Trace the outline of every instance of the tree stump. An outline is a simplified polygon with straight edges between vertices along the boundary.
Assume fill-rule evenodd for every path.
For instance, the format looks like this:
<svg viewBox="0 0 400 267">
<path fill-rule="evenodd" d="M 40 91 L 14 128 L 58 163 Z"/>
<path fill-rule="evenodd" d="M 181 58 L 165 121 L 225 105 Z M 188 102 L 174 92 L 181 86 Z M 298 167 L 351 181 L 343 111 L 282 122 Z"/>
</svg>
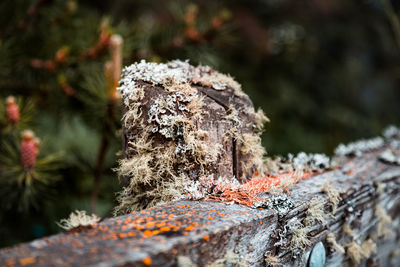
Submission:
<svg viewBox="0 0 400 267">
<path fill-rule="evenodd" d="M 123 143 L 124 159 L 120 161 L 119 172 L 125 186 L 119 197 L 120 204 L 117 208 L 117 213 L 124 213 L 145 208 L 163 202 L 181 198 L 191 193 L 191 189 L 202 179 L 223 180 L 230 182 L 243 182 L 249 179 L 255 171 L 261 168 L 264 151 L 260 137 L 264 122 L 268 120 L 261 111 L 255 112 L 254 107 L 248 96 L 241 91 L 241 86 L 229 76 L 220 73 L 207 66 L 192 67 L 188 62 L 174 61 L 164 64 L 149 63 L 142 61 L 124 69 L 119 89 L 121 93 L 124 111 L 123 126 Z"/>
</svg>

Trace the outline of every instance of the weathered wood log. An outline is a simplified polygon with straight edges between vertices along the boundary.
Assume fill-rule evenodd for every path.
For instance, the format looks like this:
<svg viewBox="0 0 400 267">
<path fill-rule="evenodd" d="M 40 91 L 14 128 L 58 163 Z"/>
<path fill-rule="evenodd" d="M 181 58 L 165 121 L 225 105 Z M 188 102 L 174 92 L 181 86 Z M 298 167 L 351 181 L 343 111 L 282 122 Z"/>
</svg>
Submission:
<svg viewBox="0 0 400 267">
<path fill-rule="evenodd" d="M 259 135 L 266 117 L 260 112 L 255 112 L 253 105 L 248 96 L 242 92 L 240 85 L 230 77 L 217 72 L 208 66 L 193 67 L 186 62 L 174 61 L 165 64 L 147 63 L 143 61 L 125 68 L 120 84 L 124 110 L 123 137 L 124 158 L 120 165 L 120 174 L 123 178 L 125 188 L 119 198 L 120 204 L 116 211 L 120 214 L 149 207 L 161 202 L 173 200 L 188 193 L 188 188 L 202 176 L 217 180 L 221 177 L 227 180 L 237 179 L 242 182 L 248 179 L 261 165 L 264 152 Z"/>
<path fill-rule="evenodd" d="M 105 220 L 90 229 L 83 229 L 79 232 L 67 232 L 10 248 L 0 250 L 0 266 L 7 266 L 151 266 L 264 266 L 268 265 L 293 266 L 306 266 L 310 252 L 317 242 L 322 241 L 326 249 L 327 266 L 400 266 L 400 165 L 387 162 L 388 157 L 382 157 L 382 153 L 389 150 L 395 155 L 400 153 L 400 146 L 390 146 L 386 143 L 371 151 L 362 153 L 359 157 L 340 157 L 341 164 L 336 169 L 322 173 L 301 181 L 293 188 L 287 198 L 281 198 L 272 209 L 253 209 L 242 205 L 200 201 L 178 201 L 126 215 Z M 280 213 L 280 207 L 290 201 L 294 206 L 287 214 Z M 265 195 L 272 202 L 273 196 Z"/>
</svg>

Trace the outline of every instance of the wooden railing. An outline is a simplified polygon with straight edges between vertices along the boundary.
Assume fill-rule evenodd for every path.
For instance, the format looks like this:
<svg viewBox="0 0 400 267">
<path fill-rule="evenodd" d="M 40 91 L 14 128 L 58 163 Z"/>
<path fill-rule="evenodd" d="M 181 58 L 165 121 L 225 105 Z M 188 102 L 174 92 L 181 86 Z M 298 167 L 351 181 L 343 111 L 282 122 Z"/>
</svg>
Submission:
<svg viewBox="0 0 400 267">
<path fill-rule="evenodd" d="M 107 219 L 97 224 L 91 229 L 82 229 L 58 234 L 13 247 L 0 250 L 0 266 L 122 266 L 264 266 L 307 266 L 314 245 L 322 241 L 327 266 L 365 265 L 372 266 L 400 266 L 400 234 L 399 230 L 400 212 L 400 165 L 382 162 L 379 158 L 388 145 L 363 154 L 359 157 L 343 157 L 341 167 L 300 181 L 291 191 L 287 198 L 281 198 L 273 209 L 257 209 L 235 204 L 229 204 L 206 201 L 184 201 L 174 202 L 126 215 Z M 286 214 L 279 214 L 279 205 L 289 201 L 294 207 Z M 312 259 L 323 262 L 323 257 L 314 256 L 321 251 L 320 246 Z M 335 208 L 335 199 L 338 195 L 340 199 Z M 398 153 L 399 148 L 390 148 Z"/>
</svg>

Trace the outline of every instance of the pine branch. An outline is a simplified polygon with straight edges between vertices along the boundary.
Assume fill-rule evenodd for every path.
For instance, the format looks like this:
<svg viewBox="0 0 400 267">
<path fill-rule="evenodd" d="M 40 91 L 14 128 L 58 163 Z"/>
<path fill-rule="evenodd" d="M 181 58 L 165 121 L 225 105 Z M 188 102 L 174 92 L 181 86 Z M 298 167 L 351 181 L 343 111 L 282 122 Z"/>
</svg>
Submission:
<svg viewBox="0 0 400 267">
<path fill-rule="evenodd" d="M 381 0 L 383 7 L 388 18 L 390 22 L 398 48 L 400 49 L 400 22 L 399 18 L 393 8 L 392 4 L 387 0 Z"/>
<path fill-rule="evenodd" d="M 39 0 L 27 10 L 25 16 L 22 20 L 18 21 L 20 22 L 12 28 L 9 29 L 4 32 L 0 32 L 0 36 L 3 38 L 7 38 L 8 36 L 17 34 L 17 31 L 25 31 L 29 23 L 33 23 L 31 22 L 37 17 L 39 13 L 39 9 L 43 6 L 48 5 L 54 2 L 54 0 Z"/>
</svg>

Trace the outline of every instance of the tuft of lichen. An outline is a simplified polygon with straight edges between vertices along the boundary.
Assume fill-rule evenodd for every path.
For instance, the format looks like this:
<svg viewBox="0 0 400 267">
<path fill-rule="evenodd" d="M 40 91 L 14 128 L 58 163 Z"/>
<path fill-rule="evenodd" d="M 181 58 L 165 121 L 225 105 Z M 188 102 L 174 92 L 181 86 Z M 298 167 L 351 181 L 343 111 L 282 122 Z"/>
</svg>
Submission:
<svg viewBox="0 0 400 267">
<path fill-rule="evenodd" d="M 345 234 L 346 234 L 350 237 L 353 238 L 355 237 L 355 233 L 353 229 L 352 229 L 350 225 L 346 224 L 342 226 L 342 228 Z"/>
<path fill-rule="evenodd" d="M 343 246 L 338 243 L 337 242 L 335 235 L 333 233 L 329 233 L 326 239 L 329 245 L 335 250 L 341 254 L 344 254 L 345 252 L 345 248 L 344 250 Z"/>
<path fill-rule="evenodd" d="M 194 263 L 192 261 L 189 257 L 180 255 L 180 256 L 177 257 L 177 266 L 180 267 L 196 267 L 198 266 Z"/>
<path fill-rule="evenodd" d="M 387 139 L 400 138 L 400 129 L 397 127 L 393 125 L 390 125 L 384 129 L 382 133 L 383 136 Z"/>
<path fill-rule="evenodd" d="M 265 255 L 265 261 L 268 267 L 269 266 L 273 266 L 271 267 L 278 266 L 280 265 L 280 261 L 278 256 L 274 255 L 273 256 L 271 252 L 266 252 Z"/>
<path fill-rule="evenodd" d="M 307 226 L 311 226 L 318 222 L 322 224 L 325 224 L 327 215 L 324 210 L 324 204 L 322 200 L 317 198 L 313 198 L 310 202 L 309 206 L 306 212 L 306 217 L 304 220 L 304 224 Z"/>
<path fill-rule="evenodd" d="M 294 224 L 293 229 L 292 237 L 290 241 L 290 246 L 293 251 L 299 251 L 297 250 L 303 251 L 312 244 L 308 237 L 309 229 L 300 223 L 298 222 Z"/>
<path fill-rule="evenodd" d="M 336 188 L 328 181 L 326 182 L 325 182 L 321 189 L 322 191 L 322 192 L 326 193 L 328 197 L 332 207 L 332 213 L 336 213 L 335 212 L 341 199 L 340 195 Z"/>
<path fill-rule="evenodd" d="M 354 265 L 358 265 L 360 264 L 362 259 L 366 259 L 370 257 L 371 257 L 372 253 L 376 252 L 377 246 L 376 248 L 376 244 L 373 240 L 369 239 L 365 241 L 361 244 L 361 245 L 354 241 L 349 244 L 348 243 L 347 251 L 347 255 L 352 261 Z"/>
<path fill-rule="evenodd" d="M 376 138 L 358 140 L 358 141 L 347 144 L 348 145 L 340 144 L 334 151 L 337 156 L 355 156 L 360 157 L 365 152 L 366 152 L 377 149 L 383 146 L 384 144 L 384 139 L 381 137 L 374 137 Z"/>
<path fill-rule="evenodd" d="M 300 173 L 301 172 L 321 172 L 330 168 L 331 162 L 330 158 L 324 154 L 319 153 L 315 154 L 310 153 L 308 154 L 304 152 L 299 152 L 296 156 L 290 153 L 285 157 L 278 156 L 273 159 L 271 158 L 264 158 L 265 169 L 273 173 L 286 172 L 292 172 L 296 171 Z"/>
<path fill-rule="evenodd" d="M 369 239 L 365 241 L 361 244 L 362 252 L 362 253 L 365 258 L 369 258 L 372 254 L 373 253 L 375 253 L 377 249 L 376 243 L 371 239 Z"/>
<path fill-rule="evenodd" d="M 240 255 L 236 253 L 235 253 L 233 249 L 228 249 L 230 250 L 227 250 L 223 258 L 217 260 L 211 263 L 206 265 L 206 267 L 219 267 L 230 266 L 245 267 L 249 266 L 248 260 L 246 256 Z"/>
<path fill-rule="evenodd" d="M 385 209 L 381 206 L 378 205 L 375 210 L 375 214 L 378 218 L 379 219 L 377 227 L 377 237 L 384 237 L 389 236 L 392 232 L 391 228 L 390 227 L 392 223 L 392 219 Z"/>
<path fill-rule="evenodd" d="M 71 212 L 71 213 L 67 219 L 61 219 L 60 222 L 56 222 L 58 226 L 65 230 L 72 230 L 79 227 L 89 227 L 97 223 L 100 219 L 97 215 L 93 214 L 91 215 L 87 215 L 85 210 L 81 211 L 77 210 L 75 212 Z"/>
<path fill-rule="evenodd" d="M 346 251 L 347 256 L 350 258 L 353 263 L 353 264 L 358 266 L 361 262 L 361 261 L 364 257 L 363 252 L 362 254 L 362 249 L 360 245 L 354 241 L 349 244 L 348 245 Z"/>
</svg>

